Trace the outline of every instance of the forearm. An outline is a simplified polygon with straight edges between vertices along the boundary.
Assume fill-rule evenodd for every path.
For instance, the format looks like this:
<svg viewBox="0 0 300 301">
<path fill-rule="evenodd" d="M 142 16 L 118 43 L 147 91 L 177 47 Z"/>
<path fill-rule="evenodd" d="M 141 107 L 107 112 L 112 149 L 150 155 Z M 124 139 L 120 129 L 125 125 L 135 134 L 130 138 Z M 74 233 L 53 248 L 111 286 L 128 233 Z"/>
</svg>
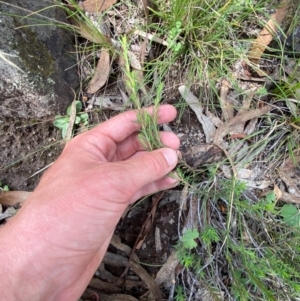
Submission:
<svg viewBox="0 0 300 301">
<path fill-rule="evenodd" d="M 29 227 L 25 229 L 20 226 L 24 226 L 19 223 L 19 218 L 16 217 L 0 228 L 0 236 L 1 246 L 0 250 L 1 274 L 0 276 L 1 280 L 0 284 L 1 296 L 5 300 L 43 300 L 43 298 L 47 293 L 47 284 L 48 279 L 44 276 L 48 273 L 42 274 L 42 262 L 40 262 L 41 255 L 46 251 L 43 248 L 43 244 L 35 240 L 34 233 L 28 235 L 30 230 Z"/>
<path fill-rule="evenodd" d="M 63 217 L 64 214 L 57 212 L 55 217 L 52 216 L 53 212 L 48 212 L 43 206 L 43 201 L 39 207 L 36 203 L 32 206 L 29 204 L 35 201 L 30 199 L 28 205 L 21 209 L 19 213 L 6 224 L 0 228 L 0 239 L 1 243 L 0 254 L 1 269 L 0 274 L 1 279 L 0 284 L 1 298 L 8 301 L 13 300 L 31 301 L 34 300 L 52 301 L 78 300 L 81 294 L 87 285 L 105 254 L 107 248 L 114 230 L 114 226 L 120 217 L 115 216 L 115 220 L 108 224 L 105 233 L 99 233 L 99 238 L 97 242 L 93 242 L 93 246 L 89 248 L 82 240 L 75 239 L 83 236 L 80 233 L 76 236 L 75 230 L 64 226 Z M 78 229 L 84 231 L 84 227 L 78 223 Z M 63 248 L 64 243 L 70 248 Z M 89 236 L 87 231 L 85 236 Z M 101 220 L 101 213 L 99 217 Z"/>
</svg>

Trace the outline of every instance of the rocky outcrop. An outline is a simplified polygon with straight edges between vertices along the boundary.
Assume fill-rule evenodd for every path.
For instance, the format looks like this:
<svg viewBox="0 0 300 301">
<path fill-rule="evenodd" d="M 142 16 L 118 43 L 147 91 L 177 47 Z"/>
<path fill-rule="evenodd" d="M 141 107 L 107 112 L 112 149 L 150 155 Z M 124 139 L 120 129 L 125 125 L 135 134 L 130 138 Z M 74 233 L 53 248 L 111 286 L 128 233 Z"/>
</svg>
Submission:
<svg viewBox="0 0 300 301">
<path fill-rule="evenodd" d="M 300 24 L 294 28 L 292 32 L 287 39 L 286 43 L 287 47 L 291 50 L 293 56 L 294 55 L 300 57 Z"/>
<path fill-rule="evenodd" d="M 0 121 L 5 117 L 16 119 L 21 118 L 38 118 L 64 112 L 74 97 L 72 90 L 78 86 L 78 80 L 71 33 L 57 25 L 67 23 L 65 12 L 59 7 L 54 5 L 54 1 L 48 0 L 39 1 L 33 0 L 7 0 L 5 4 L 0 3 Z"/>
</svg>

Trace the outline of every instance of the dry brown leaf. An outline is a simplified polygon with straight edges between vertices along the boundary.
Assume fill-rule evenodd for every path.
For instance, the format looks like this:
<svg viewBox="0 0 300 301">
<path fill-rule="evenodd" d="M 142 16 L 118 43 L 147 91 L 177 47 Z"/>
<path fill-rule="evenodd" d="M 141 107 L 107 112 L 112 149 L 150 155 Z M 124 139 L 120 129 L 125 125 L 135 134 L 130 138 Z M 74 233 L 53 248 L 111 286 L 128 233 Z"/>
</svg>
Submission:
<svg viewBox="0 0 300 301">
<path fill-rule="evenodd" d="M 300 197 L 290 193 L 284 192 L 282 194 L 281 200 L 287 203 L 291 203 L 300 204 Z"/>
<path fill-rule="evenodd" d="M 103 301 L 137 301 L 139 300 L 129 295 L 121 294 L 112 294 L 108 295 L 106 294 L 100 293 L 100 300 Z"/>
<path fill-rule="evenodd" d="M 219 145 L 221 144 L 223 138 L 232 130 L 234 130 L 232 127 L 237 124 L 242 123 L 244 123 L 254 118 L 257 118 L 268 112 L 272 109 L 272 106 L 268 105 L 264 106 L 264 107 L 246 112 L 245 112 L 234 117 L 225 124 L 217 129 L 214 136 L 214 144 Z"/>
<path fill-rule="evenodd" d="M 281 199 L 283 194 L 279 187 L 275 184 L 274 187 L 274 193 L 276 197 L 276 201 L 280 199 Z"/>
<path fill-rule="evenodd" d="M 131 51 L 127 51 L 128 53 L 128 57 L 131 67 L 136 70 L 142 70 L 142 67 L 140 62 L 136 55 L 132 52 Z"/>
<path fill-rule="evenodd" d="M 24 203 L 31 194 L 31 192 L 23 191 L 4 191 L 0 193 L 0 204 L 9 206 L 13 206 L 17 204 L 23 205 Z"/>
<path fill-rule="evenodd" d="M 298 167 L 300 163 L 300 156 L 299 149 L 293 152 L 293 159 L 289 156 L 285 159 L 283 163 L 278 170 L 278 173 L 281 179 L 285 184 L 288 192 L 282 192 L 282 197 L 280 198 L 286 202 L 292 202 L 299 203 L 300 196 L 299 181 L 298 171 Z M 291 196 L 290 200 L 288 200 L 288 196 Z"/>
<path fill-rule="evenodd" d="M 183 85 L 178 88 L 178 89 L 183 99 L 187 102 L 190 107 L 195 113 L 197 117 L 197 118 L 202 125 L 203 129 L 206 139 L 206 143 L 210 143 L 214 136 L 216 130 L 214 125 L 212 121 L 207 116 L 203 114 L 203 108 L 200 103 L 200 102 L 197 97 L 193 94 L 187 86 Z"/>
<path fill-rule="evenodd" d="M 150 7 L 148 0 L 142 0 L 142 3 L 143 7 L 147 22 L 148 24 L 149 18 L 149 5 Z"/>
<path fill-rule="evenodd" d="M 195 146 L 191 146 L 188 151 L 184 152 L 182 152 L 185 162 L 190 166 L 196 168 L 205 163 L 210 163 L 219 161 L 223 155 L 223 152 L 217 147 L 211 144 L 200 144 Z"/>
<path fill-rule="evenodd" d="M 66 133 L 65 140 L 67 141 L 71 139 L 72 138 L 73 128 L 75 123 L 76 115 L 76 99 L 74 99 L 71 105 L 70 116 L 68 126 Z"/>
<path fill-rule="evenodd" d="M 107 9 L 113 5 L 118 1 L 116 0 L 85 0 L 81 5 L 82 8 L 87 12 L 99 12 L 103 11 Z"/>
<path fill-rule="evenodd" d="M 179 264 L 179 260 L 177 256 L 176 251 L 172 251 L 172 252 L 168 258 L 168 259 L 165 264 L 161 267 L 156 276 L 155 281 L 157 285 L 161 285 L 161 284 L 166 282 L 169 283 L 172 279 L 172 275 L 176 274 L 175 273 L 175 270 L 178 264 Z"/>
<path fill-rule="evenodd" d="M 100 88 L 104 86 L 104 85 L 107 81 L 110 73 L 110 55 L 108 50 L 104 48 L 101 52 L 100 58 L 97 64 L 92 80 L 91 80 L 87 89 L 87 93 L 93 94 L 93 93 L 97 92 Z"/>
<path fill-rule="evenodd" d="M 230 88 L 230 84 L 227 79 L 223 79 L 221 85 L 220 93 L 220 97 L 219 98 L 223 115 L 224 120 L 227 121 L 233 117 L 234 113 L 234 107 L 232 103 L 227 99 L 227 96 Z"/>
<path fill-rule="evenodd" d="M 115 254 L 107 251 L 103 259 L 103 263 L 114 266 L 119 266 L 117 267 L 124 266 L 122 267 L 128 266 L 132 269 L 147 286 L 157 301 L 162 301 L 162 297 L 159 289 L 153 278 L 149 275 L 145 269 L 137 263 L 132 261 L 130 261 L 126 258 L 118 254 Z"/>
<path fill-rule="evenodd" d="M 136 244 L 135 249 L 138 250 L 140 249 L 143 243 L 147 237 L 151 229 L 153 224 L 157 206 L 160 199 L 160 194 L 158 195 L 154 195 L 152 198 L 152 208 L 149 214 L 147 219 L 143 225 L 140 233 L 137 240 Z"/>
<path fill-rule="evenodd" d="M 258 62 L 264 52 L 266 48 L 272 40 L 274 35 L 275 35 L 287 12 L 287 11 L 289 4 L 289 0 L 282 0 L 278 7 L 272 15 L 270 19 L 265 26 L 261 31 L 259 35 L 256 39 L 252 44 L 248 54 L 248 57 L 251 62 L 255 64 L 258 64 Z"/>
<path fill-rule="evenodd" d="M 110 293 L 117 293 L 122 292 L 122 289 L 116 285 L 111 283 L 109 283 L 97 278 L 92 278 L 92 279 L 89 284 L 89 288 L 90 287 L 94 289 L 97 289 L 103 292 Z"/>
<path fill-rule="evenodd" d="M 161 228 L 157 227 L 155 229 L 155 248 L 157 253 L 161 252 L 162 250 L 161 238 L 160 229 Z"/>
<path fill-rule="evenodd" d="M 122 243 L 120 237 L 118 235 L 114 234 L 111 240 L 110 244 L 121 251 L 123 251 L 127 256 L 131 256 L 132 260 L 136 262 L 140 262 L 139 258 L 138 257 L 135 253 L 132 253 L 132 249 L 128 246 L 126 244 Z"/>
<path fill-rule="evenodd" d="M 145 39 L 141 44 L 141 48 L 139 54 L 139 59 L 141 66 L 143 66 L 146 58 L 147 49 L 148 41 Z"/>
</svg>

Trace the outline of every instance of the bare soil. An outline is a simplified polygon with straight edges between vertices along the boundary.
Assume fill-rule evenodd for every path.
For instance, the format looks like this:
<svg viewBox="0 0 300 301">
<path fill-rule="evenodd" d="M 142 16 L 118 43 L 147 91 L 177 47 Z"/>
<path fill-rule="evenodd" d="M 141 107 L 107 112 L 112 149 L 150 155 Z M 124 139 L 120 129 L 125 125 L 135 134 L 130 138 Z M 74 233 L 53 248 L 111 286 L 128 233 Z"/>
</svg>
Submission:
<svg viewBox="0 0 300 301">
<path fill-rule="evenodd" d="M 61 133 L 52 126 L 52 119 L 48 120 L 22 120 L 18 121 L 6 119 L 0 121 L 0 135 L 1 139 L 0 150 L 0 179 L 2 183 L 9 186 L 10 190 L 19 190 L 32 191 L 37 185 L 43 173 L 41 172 L 34 176 L 33 175 L 53 162 L 61 152 L 63 147 L 60 142 Z"/>
</svg>

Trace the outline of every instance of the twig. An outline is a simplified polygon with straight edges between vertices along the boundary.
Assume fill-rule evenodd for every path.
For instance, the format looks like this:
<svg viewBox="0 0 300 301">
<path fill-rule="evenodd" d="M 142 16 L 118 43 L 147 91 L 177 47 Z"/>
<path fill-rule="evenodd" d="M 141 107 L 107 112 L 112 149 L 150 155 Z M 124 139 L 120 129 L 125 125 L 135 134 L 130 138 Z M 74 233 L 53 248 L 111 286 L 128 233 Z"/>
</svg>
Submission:
<svg viewBox="0 0 300 301">
<path fill-rule="evenodd" d="M 136 251 L 137 246 L 141 240 L 142 237 L 145 229 L 150 219 L 151 218 L 152 218 L 157 206 L 157 205 L 164 193 L 164 190 L 155 201 L 150 212 L 149 212 L 147 217 L 143 224 L 138 236 L 132 249 L 131 253 L 129 257 L 129 262 L 130 264 L 134 261 L 132 261 L 134 255 L 135 249 Z M 127 274 L 130 267 L 131 266 L 128 264 L 125 270 L 120 277 L 121 278 L 125 276 Z M 145 238 L 144 236 L 143 241 Z"/>
</svg>

